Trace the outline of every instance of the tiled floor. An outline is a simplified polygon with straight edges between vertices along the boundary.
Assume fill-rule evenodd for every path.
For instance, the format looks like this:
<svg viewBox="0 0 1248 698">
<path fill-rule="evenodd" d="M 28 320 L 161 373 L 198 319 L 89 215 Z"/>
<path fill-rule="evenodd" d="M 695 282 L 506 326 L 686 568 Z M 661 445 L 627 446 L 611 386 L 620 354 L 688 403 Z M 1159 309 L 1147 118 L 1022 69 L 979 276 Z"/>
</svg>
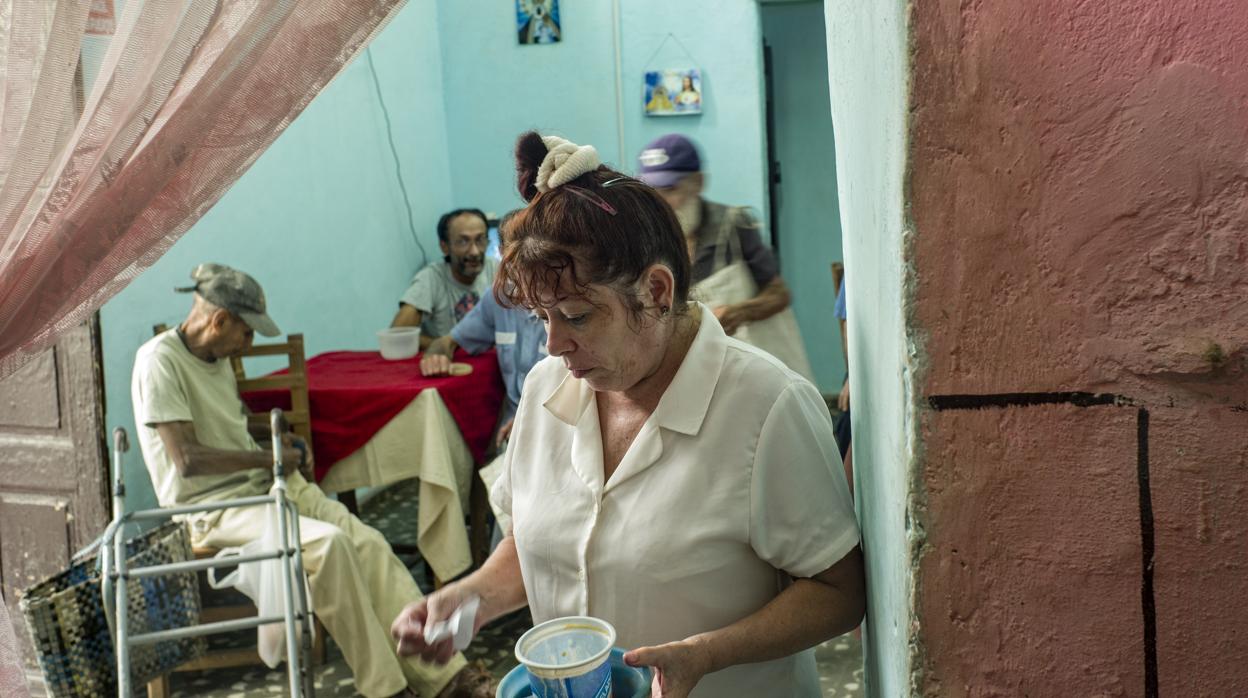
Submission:
<svg viewBox="0 0 1248 698">
<path fill-rule="evenodd" d="M 285 692 L 286 677 L 283 671 L 261 669 L 222 670 L 176 674 L 172 680 L 173 696 L 189 698 L 244 698 L 250 696 L 280 695 Z M 826 643 L 816 650 L 824 698 L 863 695 L 860 642 L 851 634 Z M 416 521 L 414 507 L 418 488 L 414 481 L 399 484 L 378 495 L 364 505 L 362 518 L 383 532 L 392 541 L 414 541 Z M 465 653 L 470 660 L 482 659 L 499 678 L 517 664 L 512 651 L 515 640 L 532 625 L 526 611 L 521 611 L 486 627 Z M 330 642 L 328 662 L 314 671 L 318 698 L 356 697 L 350 672 L 337 648 Z M 422 589 L 429 590 L 429 581 L 423 564 L 418 558 L 406 559 Z"/>
</svg>

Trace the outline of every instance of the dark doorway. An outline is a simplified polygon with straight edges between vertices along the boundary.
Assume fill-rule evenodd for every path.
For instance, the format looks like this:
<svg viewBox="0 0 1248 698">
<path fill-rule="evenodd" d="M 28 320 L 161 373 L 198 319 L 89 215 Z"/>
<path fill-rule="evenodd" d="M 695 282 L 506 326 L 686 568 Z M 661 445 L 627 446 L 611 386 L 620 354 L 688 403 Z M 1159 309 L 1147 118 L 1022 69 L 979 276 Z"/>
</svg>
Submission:
<svg viewBox="0 0 1248 698">
<path fill-rule="evenodd" d="M 843 262 L 834 136 L 828 75 L 837 68 L 828 64 L 824 4 L 816 2 L 770 2 L 759 5 L 764 45 L 768 172 L 773 248 L 782 263 L 781 271 L 793 295 L 793 306 L 820 390 L 833 394 L 840 390 L 844 369 L 838 325 L 832 311 L 836 295 L 831 272 L 832 262 Z"/>
</svg>

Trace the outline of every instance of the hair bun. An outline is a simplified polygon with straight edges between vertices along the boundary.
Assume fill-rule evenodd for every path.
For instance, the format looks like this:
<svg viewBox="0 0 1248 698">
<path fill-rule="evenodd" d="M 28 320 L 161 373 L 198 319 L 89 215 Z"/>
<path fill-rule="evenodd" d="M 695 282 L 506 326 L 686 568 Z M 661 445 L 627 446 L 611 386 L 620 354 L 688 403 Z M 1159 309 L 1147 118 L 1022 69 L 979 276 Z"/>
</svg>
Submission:
<svg viewBox="0 0 1248 698">
<path fill-rule="evenodd" d="M 515 155 L 517 179 L 517 188 L 522 198 L 527 202 L 532 200 L 538 193 L 536 184 L 538 171 L 549 150 L 541 137 L 536 131 L 530 131 L 523 134 L 518 138 L 515 149 Z"/>
<path fill-rule="evenodd" d="M 546 136 L 542 139 L 548 151 L 539 168 L 535 185 L 539 192 L 548 191 L 574 180 L 584 174 L 595 171 L 602 163 L 593 145 L 579 145 L 558 136 Z"/>
</svg>

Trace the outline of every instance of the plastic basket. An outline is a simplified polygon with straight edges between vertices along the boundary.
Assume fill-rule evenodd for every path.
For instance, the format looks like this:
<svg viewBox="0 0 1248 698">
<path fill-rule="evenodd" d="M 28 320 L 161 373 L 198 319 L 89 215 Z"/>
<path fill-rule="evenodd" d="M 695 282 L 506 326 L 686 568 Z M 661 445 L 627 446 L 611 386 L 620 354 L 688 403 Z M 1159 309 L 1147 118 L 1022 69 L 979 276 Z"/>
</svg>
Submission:
<svg viewBox="0 0 1248 698">
<path fill-rule="evenodd" d="M 117 695 L 116 659 L 112 635 L 104 611 L 97 551 L 75 563 L 71 568 L 27 589 L 20 602 L 50 697 L 113 698 Z M 199 625 L 201 607 L 199 585 L 194 571 L 128 580 L 128 631 L 134 634 Z M 203 656 L 206 650 L 206 639 L 199 637 L 135 646 L 130 648 L 132 685 L 141 686 L 190 660 Z M 171 521 L 127 541 L 127 568 L 193 560 L 188 532 L 184 523 Z"/>
</svg>

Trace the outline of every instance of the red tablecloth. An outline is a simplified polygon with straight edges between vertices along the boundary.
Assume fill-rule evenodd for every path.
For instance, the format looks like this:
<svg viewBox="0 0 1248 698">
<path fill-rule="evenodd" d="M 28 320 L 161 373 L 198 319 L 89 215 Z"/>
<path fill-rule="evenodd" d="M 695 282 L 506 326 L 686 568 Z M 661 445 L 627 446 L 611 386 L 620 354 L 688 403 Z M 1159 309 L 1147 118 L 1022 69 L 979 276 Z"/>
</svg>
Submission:
<svg viewBox="0 0 1248 698">
<path fill-rule="evenodd" d="M 483 462 L 499 413 L 504 392 L 495 352 L 491 350 L 476 357 L 458 351 L 454 360 L 472 365 L 474 371 L 467 376 L 423 377 L 419 368 L 419 357 L 395 361 L 382 359 L 377 352 L 343 351 L 320 354 L 308 360 L 307 367 L 314 450 L 316 457 L 316 479 L 320 482 L 333 464 L 355 452 L 401 411 L 424 389 L 435 387 L 457 424 L 474 459 Z M 265 411 L 275 407 L 290 409 L 289 392 L 282 390 L 248 392 L 242 397 L 252 411 Z"/>
</svg>

